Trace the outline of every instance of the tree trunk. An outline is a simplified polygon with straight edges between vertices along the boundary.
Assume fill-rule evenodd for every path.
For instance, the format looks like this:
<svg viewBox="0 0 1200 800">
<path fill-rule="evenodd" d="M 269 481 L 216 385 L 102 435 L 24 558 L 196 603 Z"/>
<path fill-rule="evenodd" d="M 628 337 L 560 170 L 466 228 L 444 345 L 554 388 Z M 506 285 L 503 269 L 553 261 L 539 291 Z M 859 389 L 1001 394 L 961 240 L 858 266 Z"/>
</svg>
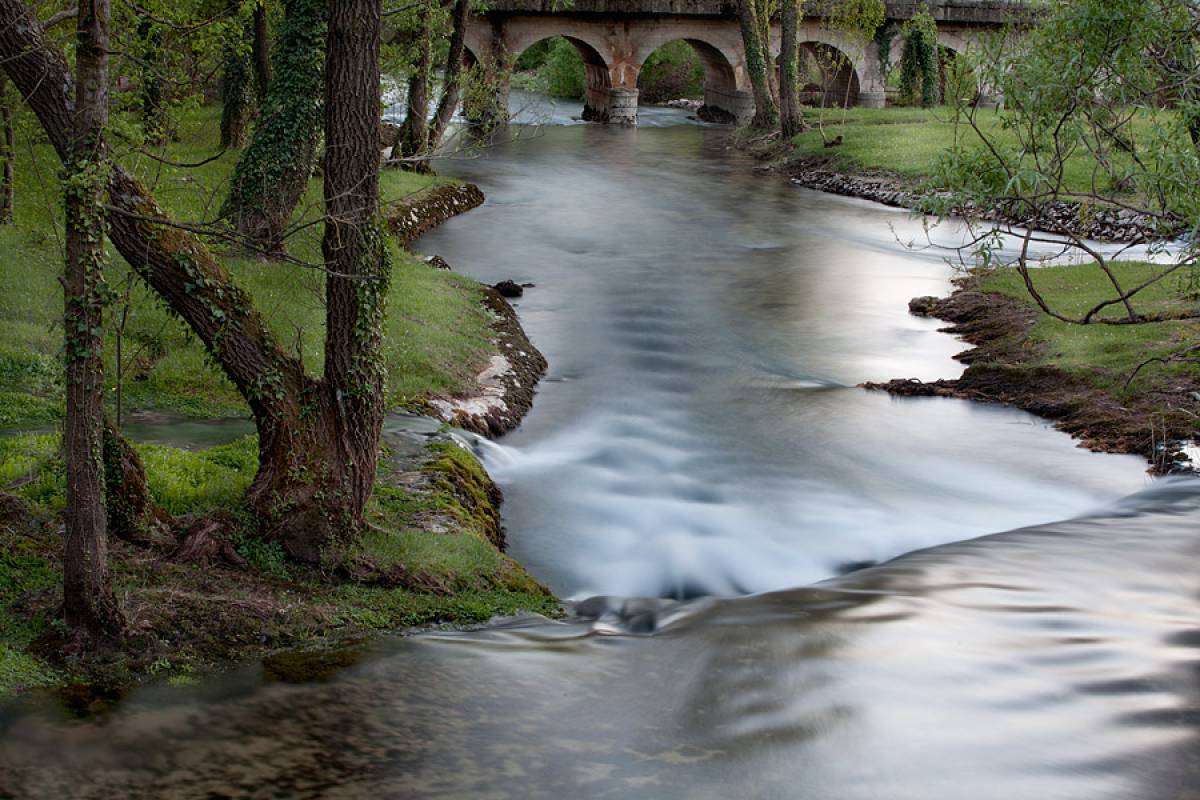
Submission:
<svg viewBox="0 0 1200 800">
<path fill-rule="evenodd" d="M 270 253 L 282 250 L 284 232 L 296 207 L 306 190 L 315 162 L 321 134 L 324 48 L 326 9 L 323 0 L 286 0 L 284 21 L 280 28 L 274 54 L 273 77 L 250 143 L 243 152 L 234 170 L 229 193 L 221 212 L 251 247 Z"/>
<path fill-rule="evenodd" d="M 157 143 L 165 139 L 167 132 L 167 123 L 164 106 L 164 83 L 161 71 L 161 32 L 155 24 L 148 20 L 144 20 L 138 23 L 136 34 L 136 48 L 141 81 L 140 92 L 143 127 L 148 142 Z"/>
<path fill-rule="evenodd" d="M 3 129 L 0 138 L 0 224 L 8 224 L 14 220 L 14 197 L 15 193 L 14 180 L 15 141 L 13 123 L 13 111 L 9 98 L 7 77 L 0 73 L 0 125 Z"/>
<path fill-rule="evenodd" d="M 259 0 L 255 5 L 252 22 L 253 29 L 252 38 L 252 60 L 254 71 L 256 93 L 260 103 L 264 101 L 268 94 L 271 80 L 270 47 L 266 0 Z"/>
<path fill-rule="evenodd" d="M 460 91 L 465 49 L 465 38 L 466 28 L 469 20 L 470 0 L 455 0 L 452 15 L 452 29 L 445 70 L 445 78 L 442 93 L 429 135 L 429 148 L 437 148 L 459 104 Z"/>
<path fill-rule="evenodd" d="M 766 74 L 768 91 L 778 104 L 779 92 L 779 78 L 777 65 L 771 55 L 770 16 L 771 18 L 770 6 L 771 0 L 755 0 L 755 9 L 757 17 L 760 40 L 766 66 Z"/>
<path fill-rule="evenodd" d="M 125 623 L 112 590 L 107 564 L 107 536 L 102 452 L 103 424 L 102 298 L 104 246 L 103 197 L 109 170 L 102 134 L 108 115 L 109 0 L 83 0 L 78 10 L 76 103 L 65 172 L 66 248 L 64 329 L 66 368 L 64 442 L 67 496 L 64 565 L 64 618 L 74 640 L 79 646 L 120 637 Z"/>
<path fill-rule="evenodd" d="M 737 6 L 740 26 L 746 57 L 746 69 L 751 82 L 755 103 L 755 113 L 751 123 L 752 127 L 765 130 L 773 129 L 778 121 L 778 110 L 769 84 L 767 62 L 770 52 L 761 39 L 758 14 L 756 10 L 756 0 L 737 0 Z"/>
<path fill-rule="evenodd" d="M 430 139 L 427 121 L 431 64 L 432 60 L 432 39 L 431 12 L 429 1 L 425 0 L 418 8 L 418 57 L 408 84 L 408 96 L 406 117 L 401 130 L 398 149 L 400 158 L 413 159 L 402 163 L 405 169 L 420 172 L 430 171 L 429 163 L 422 158 L 427 154 Z"/>
<path fill-rule="evenodd" d="M 782 139 L 789 140 L 803 129 L 804 125 L 798 97 L 798 48 L 797 33 L 802 12 L 800 0 L 781 0 L 781 45 L 780 64 L 781 68 L 780 95 L 780 119 Z"/>
<path fill-rule="evenodd" d="M 356 533 L 361 526 L 362 516 L 373 487 L 384 408 L 385 370 L 382 357 L 382 331 L 391 266 L 379 214 L 379 127 L 380 83 L 379 50 L 381 19 L 381 0 L 340 0 L 331 15 L 326 93 L 326 131 L 328 147 L 324 192 L 327 218 L 322 250 L 330 271 L 326 280 L 325 391 L 331 407 L 328 430 L 337 446 L 335 463 L 348 492 L 344 514 Z"/>
<path fill-rule="evenodd" d="M 249 115 L 250 66 L 244 46 L 244 41 L 239 37 L 231 37 L 232 41 L 226 42 L 223 49 L 224 64 L 221 85 L 222 112 L 220 135 L 222 148 L 241 148 L 245 142 L 246 126 Z M 236 18 L 238 4 L 237 0 L 231 0 L 229 11 Z"/>
</svg>

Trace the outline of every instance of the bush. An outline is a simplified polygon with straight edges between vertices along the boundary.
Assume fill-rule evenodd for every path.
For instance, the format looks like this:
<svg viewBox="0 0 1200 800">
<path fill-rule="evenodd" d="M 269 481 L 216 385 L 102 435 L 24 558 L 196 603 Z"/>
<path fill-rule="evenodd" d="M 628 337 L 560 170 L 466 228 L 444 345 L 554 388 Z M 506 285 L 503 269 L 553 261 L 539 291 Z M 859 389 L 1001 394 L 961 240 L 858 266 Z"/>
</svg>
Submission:
<svg viewBox="0 0 1200 800">
<path fill-rule="evenodd" d="M 586 84 L 584 62 L 576 47 L 563 37 L 555 37 L 544 62 L 538 71 L 546 93 L 554 97 L 580 99 L 584 97 Z"/>
</svg>

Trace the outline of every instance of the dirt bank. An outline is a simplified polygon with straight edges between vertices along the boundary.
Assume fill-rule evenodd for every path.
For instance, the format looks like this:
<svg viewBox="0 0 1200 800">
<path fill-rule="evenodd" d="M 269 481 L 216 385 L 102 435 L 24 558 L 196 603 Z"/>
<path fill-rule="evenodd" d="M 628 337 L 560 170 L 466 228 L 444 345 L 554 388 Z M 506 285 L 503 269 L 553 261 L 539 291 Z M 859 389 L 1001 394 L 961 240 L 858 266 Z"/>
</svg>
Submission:
<svg viewBox="0 0 1200 800">
<path fill-rule="evenodd" d="M 1029 364 L 1040 355 L 1040 345 L 1028 337 L 1039 313 L 1033 307 L 1009 297 L 977 290 L 969 277 L 958 282 L 957 290 L 946 299 L 919 298 L 910 303 L 910 311 L 953 323 L 943 331 L 957 335 L 975 346 L 955 357 L 968 366 L 960 379 L 923 382 L 913 379 L 899 379 L 884 383 L 866 383 L 865 388 L 883 390 L 898 396 L 938 396 L 1004 403 L 1053 421 L 1056 427 L 1079 439 L 1082 445 L 1096 451 L 1133 454 L 1147 458 L 1153 472 L 1160 474 L 1190 467 L 1178 443 L 1194 440 L 1200 430 L 1200 379 L 1193 375 L 1189 380 L 1176 375 L 1152 377 L 1146 390 L 1118 396 L 1095 385 L 1084 375 L 1049 366 Z"/>
</svg>

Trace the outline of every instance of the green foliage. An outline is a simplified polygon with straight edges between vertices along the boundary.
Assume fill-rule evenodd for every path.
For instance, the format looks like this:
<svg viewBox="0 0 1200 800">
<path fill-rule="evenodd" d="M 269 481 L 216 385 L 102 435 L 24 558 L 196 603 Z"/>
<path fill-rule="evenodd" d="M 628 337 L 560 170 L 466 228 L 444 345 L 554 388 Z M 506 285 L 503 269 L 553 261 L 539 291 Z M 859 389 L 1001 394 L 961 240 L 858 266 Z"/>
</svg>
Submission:
<svg viewBox="0 0 1200 800">
<path fill-rule="evenodd" d="M 23 498 L 39 513 L 52 513 L 60 511 L 65 507 L 65 470 L 61 452 L 61 437 L 56 434 L 23 434 L 0 437 L 0 487 Z"/>
<path fill-rule="evenodd" d="M 884 26 L 887 11 L 885 0 L 840 0 L 837 2 L 828 4 L 825 22 L 830 28 L 843 34 L 852 45 L 862 46 L 871 41 Z"/>
<path fill-rule="evenodd" d="M 229 444 L 196 451 L 151 444 L 135 444 L 145 466 L 150 493 L 163 508 L 174 516 L 220 508 L 237 508 L 256 471 L 258 453 L 257 436 L 246 436 Z"/>
<path fill-rule="evenodd" d="M 514 69 L 521 72 L 538 70 L 545 64 L 557 39 L 553 37 L 538 41 L 521 52 L 514 64 Z"/>
<path fill-rule="evenodd" d="M 20 612 L 21 607 L 32 595 L 54 595 L 58 593 L 62 578 L 56 567 L 38 553 L 27 540 L 17 537 L 0 535 L 0 696 L 16 691 L 54 683 L 59 677 L 58 673 L 40 658 L 28 652 L 27 647 L 50 626 L 50 621 L 43 617 L 30 618 Z"/>
<path fill-rule="evenodd" d="M 645 61 L 638 77 L 639 101 L 645 103 L 658 103 L 679 98 L 701 99 L 704 94 L 705 73 L 703 64 L 692 46 L 682 40 L 677 40 L 658 47 Z"/>
<path fill-rule="evenodd" d="M 940 80 L 936 21 L 925 7 L 915 15 L 902 27 L 904 39 L 900 65 L 900 80 L 901 102 L 906 105 L 920 105 L 927 108 L 932 107 L 940 101 Z"/>
<path fill-rule="evenodd" d="M 586 86 L 584 62 L 577 48 L 564 37 L 554 37 L 548 40 L 549 46 L 543 58 L 539 55 L 533 61 L 542 58 L 541 63 L 533 74 L 514 81 L 516 86 L 560 98 L 583 99 Z"/>
</svg>

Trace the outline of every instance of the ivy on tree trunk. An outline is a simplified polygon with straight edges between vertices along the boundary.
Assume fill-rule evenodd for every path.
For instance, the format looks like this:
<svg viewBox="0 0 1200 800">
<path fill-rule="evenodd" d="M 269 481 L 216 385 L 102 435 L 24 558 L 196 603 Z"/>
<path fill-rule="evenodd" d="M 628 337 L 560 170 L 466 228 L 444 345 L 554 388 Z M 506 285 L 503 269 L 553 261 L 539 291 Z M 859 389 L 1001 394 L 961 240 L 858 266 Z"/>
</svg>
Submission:
<svg viewBox="0 0 1200 800">
<path fill-rule="evenodd" d="M 803 130 L 804 125 L 798 97 L 798 68 L 799 54 L 798 31 L 802 10 L 801 0 L 782 0 L 781 8 L 780 101 L 780 121 L 782 137 L 787 141 Z"/>
<path fill-rule="evenodd" d="M 737 0 L 737 6 L 740 28 L 746 55 L 746 69 L 751 82 L 755 103 L 755 112 L 751 123 L 752 127 L 765 130 L 772 129 L 777 125 L 779 116 L 775 98 L 771 91 L 768 73 L 769 46 L 762 39 L 760 30 L 757 3 L 764 0 Z"/>
<path fill-rule="evenodd" d="M 252 246 L 266 252 L 281 251 L 286 227 L 307 186 L 314 166 L 321 133 L 323 98 L 324 41 L 326 30 L 326 8 L 323 0 L 285 0 L 285 19 L 281 25 L 274 54 L 273 77 L 250 143 L 242 153 L 231 178 L 229 194 L 220 212 Z"/>
<path fill-rule="evenodd" d="M 64 171 L 66 262 L 64 277 L 65 302 L 64 323 L 66 371 L 64 445 L 66 468 L 66 513 L 64 567 L 64 617 L 74 642 L 79 646 L 120 637 L 125 623 L 112 590 L 107 563 L 107 527 L 104 500 L 103 434 L 104 426 L 102 339 L 104 236 L 105 229 L 102 200 L 111 170 L 102 134 L 108 117 L 109 0 L 85 0 L 79 4 L 76 51 L 76 97 Z"/>
</svg>

